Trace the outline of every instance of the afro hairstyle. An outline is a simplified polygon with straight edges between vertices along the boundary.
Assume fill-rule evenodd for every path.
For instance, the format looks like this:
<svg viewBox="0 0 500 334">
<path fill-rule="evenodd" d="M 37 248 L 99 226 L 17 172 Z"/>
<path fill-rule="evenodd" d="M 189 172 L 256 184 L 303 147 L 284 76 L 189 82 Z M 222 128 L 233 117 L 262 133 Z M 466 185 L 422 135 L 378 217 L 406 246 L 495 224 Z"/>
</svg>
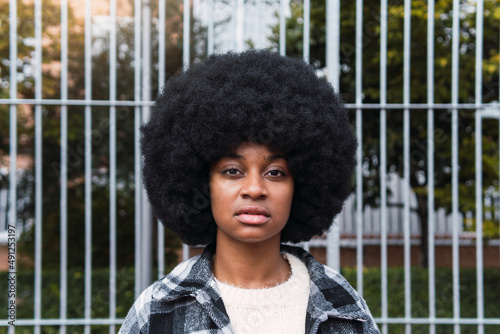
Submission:
<svg viewBox="0 0 500 334">
<path fill-rule="evenodd" d="M 281 234 L 281 241 L 295 243 L 307 240 L 326 231 L 331 225 L 334 217 L 342 210 L 344 202 L 351 192 L 351 175 L 355 165 L 357 141 L 350 123 L 343 102 L 326 80 L 317 77 L 313 68 L 301 60 L 283 57 L 276 53 L 253 51 L 213 55 L 168 81 L 157 100 L 149 121 L 141 127 L 141 148 L 144 159 L 143 181 L 154 212 L 163 225 L 178 234 L 185 244 L 204 245 L 215 241 L 217 227 L 211 212 L 209 182 L 210 165 L 239 144 L 249 141 L 264 144 L 272 151 L 285 153 L 294 181 L 294 194 L 289 219 Z"/>
</svg>

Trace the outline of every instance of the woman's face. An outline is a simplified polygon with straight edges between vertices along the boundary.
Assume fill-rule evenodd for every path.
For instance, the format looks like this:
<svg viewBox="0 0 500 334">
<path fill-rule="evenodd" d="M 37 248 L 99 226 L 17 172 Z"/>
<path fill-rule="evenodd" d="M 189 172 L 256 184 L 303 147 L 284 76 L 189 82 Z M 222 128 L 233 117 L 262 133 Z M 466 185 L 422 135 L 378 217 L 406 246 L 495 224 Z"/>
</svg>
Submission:
<svg viewBox="0 0 500 334">
<path fill-rule="evenodd" d="M 238 242 L 253 243 L 265 241 L 274 238 L 279 242 L 281 232 L 289 218 L 294 189 L 294 181 L 289 169 L 286 157 L 276 152 L 272 152 L 264 145 L 252 142 L 244 142 L 237 149 L 224 156 L 211 166 L 209 180 L 212 212 L 217 226 L 217 243 L 228 238 Z"/>
</svg>

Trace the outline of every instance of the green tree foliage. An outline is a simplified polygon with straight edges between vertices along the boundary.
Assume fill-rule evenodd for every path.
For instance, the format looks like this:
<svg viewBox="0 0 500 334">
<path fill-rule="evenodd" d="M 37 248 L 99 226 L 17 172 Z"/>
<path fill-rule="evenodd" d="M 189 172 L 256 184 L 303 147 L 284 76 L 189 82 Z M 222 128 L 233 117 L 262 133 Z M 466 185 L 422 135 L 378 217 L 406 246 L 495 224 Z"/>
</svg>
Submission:
<svg viewBox="0 0 500 334">
<path fill-rule="evenodd" d="M 422 243 L 422 253 L 426 254 L 428 180 L 427 169 L 427 110 L 411 110 L 410 141 L 410 183 L 417 196 L 418 207 L 417 212 L 421 221 Z M 451 75 L 453 0 L 436 1 L 434 40 L 434 103 L 451 103 Z M 362 44 L 363 60 L 363 103 L 380 103 L 380 1 L 365 0 L 363 7 L 363 40 Z M 387 73 L 387 103 L 403 103 L 404 55 L 404 1 L 389 1 L 388 8 Z M 411 12 L 411 38 L 410 103 L 427 103 L 427 1 L 413 0 Z M 500 4 L 499 0 L 485 0 L 484 9 L 483 68 L 482 100 L 486 103 L 499 100 L 499 38 Z M 435 172 L 433 176 L 435 183 L 436 207 L 444 207 L 451 212 L 451 110 L 435 110 L 434 117 Z M 475 73 L 476 19 L 475 3 L 463 1 L 460 14 L 459 81 L 459 103 L 475 103 Z M 460 212 L 475 210 L 475 171 L 474 110 L 459 110 L 459 154 Z M 356 33 L 356 1 L 341 1 L 340 23 L 340 85 L 339 90 L 348 103 L 355 103 Z M 364 204 L 379 206 L 380 182 L 379 175 L 380 153 L 379 111 L 366 109 L 363 113 L 363 150 Z M 403 110 L 387 110 L 387 146 L 388 172 L 396 172 L 403 176 Z M 498 121 L 483 121 L 483 189 L 492 186 L 498 187 Z M 325 19 L 325 1 L 311 0 L 310 62 L 315 68 L 322 69 L 325 65 L 326 36 Z M 303 3 L 298 0 L 290 0 L 291 16 L 286 19 L 286 55 L 301 57 L 303 50 Z M 270 39 L 277 50 L 279 39 L 279 25 L 275 25 Z M 495 225 L 498 232 L 498 221 L 485 223 Z"/>
<path fill-rule="evenodd" d="M 105 267 L 109 265 L 109 153 L 109 107 L 92 107 L 92 180 L 85 180 L 85 139 L 84 135 L 85 119 L 84 106 L 68 106 L 68 246 L 68 267 L 80 267 L 84 265 L 85 251 L 85 182 L 92 182 L 92 259 L 94 267 Z M 42 106 L 43 140 L 42 174 L 43 194 L 42 215 L 43 229 L 43 268 L 58 268 L 60 253 L 60 230 L 61 106 Z M 117 257 L 119 266 L 132 265 L 134 260 L 134 107 L 116 107 L 117 205 Z M 60 3 L 54 0 L 43 1 L 42 8 L 43 42 L 42 91 L 43 99 L 58 99 L 61 95 L 60 70 L 61 49 L 60 32 Z M 182 71 L 182 1 L 171 0 L 166 3 L 166 27 L 159 27 L 157 8 L 152 8 L 152 33 L 151 40 L 153 99 L 158 92 L 158 29 L 167 31 L 165 43 L 166 63 L 166 78 Z M 34 98 L 34 72 L 40 68 L 34 62 L 34 5 L 26 1 L 18 1 L 18 57 L 17 64 L 19 97 Z M 70 2 L 68 10 L 68 95 L 70 99 L 85 99 L 84 20 L 74 15 L 74 4 Z M 117 100 L 134 100 L 134 26 L 133 17 L 117 17 Z M 109 100 L 109 30 L 98 18 L 92 17 L 92 100 Z M 8 21 L 9 5 L 7 0 L 0 0 L 0 18 L 2 25 L 0 36 L 0 97 L 8 98 L 9 68 L 9 40 Z M 34 158 L 34 106 L 18 107 L 18 138 L 25 137 L 22 143 L 18 140 L 20 153 L 24 153 Z M 31 205 L 18 214 L 33 220 L 34 166 L 31 166 L 17 186 L 27 183 L 29 191 L 18 191 L 18 198 L 28 198 Z M 0 159 L 9 155 L 9 107 L 3 104 L 0 108 Z M 196 20 L 191 20 L 191 40 L 192 50 L 191 61 L 205 56 L 201 49 L 205 36 L 205 31 Z M 19 244 L 19 249 L 28 266 L 33 263 L 34 249 L 34 228 L 23 234 Z M 167 265 L 178 262 L 176 250 L 180 245 L 179 239 L 171 231 L 166 231 Z M 8 186 L 8 179 L 4 174 L 0 185 L 3 189 Z"/>
</svg>

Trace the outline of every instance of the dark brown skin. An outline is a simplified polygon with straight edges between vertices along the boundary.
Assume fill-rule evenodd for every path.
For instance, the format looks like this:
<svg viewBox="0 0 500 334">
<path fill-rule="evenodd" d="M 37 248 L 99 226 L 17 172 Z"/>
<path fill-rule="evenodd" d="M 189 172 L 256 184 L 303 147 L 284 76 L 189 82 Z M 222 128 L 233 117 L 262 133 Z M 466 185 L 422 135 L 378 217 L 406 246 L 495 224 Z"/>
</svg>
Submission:
<svg viewBox="0 0 500 334">
<path fill-rule="evenodd" d="M 281 232 L 289 218 L 294 189 L 294 180 L 290 172 L 285 156 L 277 152 L 272 152 L 264 145 L 251 142 L 244 142 L 231 153 L 212 164 L 209 178 L 212 212 L 217 225 L 216 248 L 213 265 L 214 276 L 220 281 L 245 288 L 264 288 L 276 285 L 288 280 L 290 269 L 288 263 L 280 254 L 280 240 Z M 241 214 L 244 207 L 261 210 L 266 213 L 259 216 Z M 255 217 L 260 218 L 259 222 L 247 221 Z"/>
</svg>

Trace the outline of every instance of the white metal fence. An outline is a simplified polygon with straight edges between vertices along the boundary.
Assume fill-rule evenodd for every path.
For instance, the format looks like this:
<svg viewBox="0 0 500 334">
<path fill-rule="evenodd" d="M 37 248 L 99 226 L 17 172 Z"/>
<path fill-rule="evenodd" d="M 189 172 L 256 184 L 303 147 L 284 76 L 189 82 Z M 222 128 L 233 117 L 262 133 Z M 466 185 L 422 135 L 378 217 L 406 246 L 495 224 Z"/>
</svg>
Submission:
<svg viewBox="0 0 500 334">
<path fill-rule="evenodd" d="M 0 322 L 0 330 L 45 332 L 51 329 L 63 333 L 70 331 L 90 333 L 100 325 L 109 326 L 109 332 L 115 332 L 122 320 L 116 310 L 130 305 L 117 305 L 117 287 L 123 278 L 117 274 L 120 224 L 119 193 L 128 181 L 117 174 L 120 142 L 118 123 L 124 110 L 133 111 L 128 134 L 133 136 L 133 210 L 135 245 L 135 296 L 153 280 L 153 236 L 152 215 L 140 179 L 141 160 L 138 146 L 139 126 L 147 118 L 157 90 L 166 81 L 170 59 L 169 46 L 178 45 L 182 52 L 181 69 L 209 53 L 245 49 L 252 46 L 274 48 L 283 55 L 300 56 L 309 61 L 341 92 L 352 92 L 346 98 L 348 107 L 355 116 L 354 125 L 360 141 L 354 198 L 357 267 L 356 286 L 362 295 L 364 291 L 363 251 L 365 227 L 363 218 L 364 202 L 377 198 L 370 206 L 377 208 L 377 234 L 380 245 L 380 312 L 374 315 L 384 334 L 396 324 L 403 324 L 406 331 L 443 332 L 452 326 L 454 332 L 499 332 L 500 316 L 496 313 L 485 314 L 485 300 L 498 302 L 500 296 L 485 298 L 483 246 L 494 243 L 483 241 L 483 177 L 494 173 L 498 180 L 498 152 L 495 170 L 483 170 L 483 162 L 492 160 L 491 151 L 483 153 L 483 143 L 499 148 L 483 138 L 483 126 L 489 121 L 485 136 L 498 140 L 498 126 L 493 133 L 490 118 L 499 118 L 500 108 L 490 102 L 498 98 L 498 70 L 498 34 L 498 0 L 444 1 L 451 6 L 447 11 L 431 0 L 424 2 L 414 0 L 373 2 L 329 0 L 324 2 L 323 41 L 317 37 L 315 28 L 321 30 L 317 1 L 256 0 L 132 1 L 83 1 L 2 0 L 2 30 L 9 31 L 8 55 L 2 55 L 1 63 L 11 72 L 1 74 L 2 93 L 0 107 L 8 109 L 9 157 L 3 157 L 8 163 L 8 203 L 19 202 L 17 170 L 23 147 L 18 131 L 25 121 L 22 110 L 29 109 L 33 125 L 33 209 L 34 225 L 32 239 L 34 257 L 32 318 L 16 318 L 16 327 L 9 325 L 9 313 Z M 42 183 L 44 171 L 44 125 L 53 109 L 58 116 L 60 155 L 57 166 L 60 199 L 58 209 L 60 244 L 58 296 L 60 316 L 46 318 L 44 311 L 48 306 L 44 301 L 43 239 L 50 237 L 44 229 L 44 198 L 47 185 Z M 67 191 L 76 185 L 82 188 L 84 204 L 84 271 L 83 317 L 74 318 L 68 309 L 69 285 L 74 278 L 68 276 L 68 253 L 72 247 L 68 242 L 68 204 L 72 199 Z M 93 200 L 100 195 L 93 189 L 103 176 L 109 208 L 109 273 L 107 297 L 108 316 L 94 316 L 93 264 L 97 259 L 91 255 L 99 218 L 94 214 Z M 414 176 L 428 208 L 426 241 L 428 245 L 427 290 L 424 296 L 412 291 L 411 234 L 416 228 L 411 218 L 411 181 Z M 435 250 L 437 198 L 452 217 L 442 230 L 449 231 L 453 256 L 451 294 L 452 316 L 441 317 L 436 305 L 436 296 L 443 282 L 436 281 Z M 388 236 L 394 219 L 400 223 L 404 249 L 404 316 L 392 316 L 389 303 Z M 460 233 L 465 210 L 474 211 L 476 266 L 476 289 L 471 292 L 460 284 Z M 391 218 L 388 200 L 388 175 L 396 171 L 403 177 L 401 218 Z M 329 266 L 340 269 L 340 224 L 335 224 L 326 241 Z M 421 87 L 413 85 L 412 78 L 420 75 L 415 64 L 423 60 L 414 57 L 412 42 L 426 48 L 424 94 L 412 97 Z M 467 161 L 459 163 L 459 158 L 473 155 L 461 138 L 473 136 L 475 178 L 465 185 L 459 180 Z M 72 118 L 79 113 L 83 120 L 83 138 L 75 153 L 68 143 L 73 139 Z M 423 115 L 426 122 L 416 126 L 425 138 L 423 147 L 414 149 L 416 134 L 410 132 L 414 115 Z M 96 137 L 109 139 L 105 168 L 96 160 Z M 442 114 L 449 116 L 446 140 L 439 142 L 434 121 Z M 465 317 L 461 302 L 465 294 L 475 294 L 475 316 Z M 289 44 L 294 16 L 301 36 L 299 52 Z M 8 227 L 19 225 L 19 206 L 8 205 Z M 415 315 L 412 306 L 415 298 L 428 299 L 426 315 Z M 461 95 L 469 77 L 474 77 L 472 101 Z M 10 246 L 14 250 L 20 236 L 17 229 L 6 230 Z M 166 271 L 163 251 L 157 251 L 157 273 L 160 277 Z M 395 76 L 401 78 L 401 93 L 395 98 L 389 89 Z M 394 147 L 402 149 L 398 171 L 391 170 Z M 459 196 L 466 196 L 475 188 L 475 204 L 461 205 Z M 483 44 L 485 27 L 489 34 L 497 28 L 496 43 Z M 157 225 L 157 250 L 165 248 L 162 226 Z M 104 112 L 109 116 L 107 125 L 101 128 L 92 121 Z M 474 66 L 462 68 L 458 65 L 473 50 Z M 435 170 L 435 163 L 444 153 L 449 160 L 445 169 Z M 444 171 L 449 181 L 435 193 L 437 178 Z M 437 20 L 449 23 L 443 35 L 435 36 Z M 22 291 L 16 290 L 18 296 L 8 295 L 8 303 L 22 303 Z M 374 144 L 367 140 L 366 128 L 377 133 L 378 143 Z M 448 153 L 436 152 L 436 144 L 449 143 Z M 368 81 L 377 80 L 376 93 L 367 91 Z M 444 89 L 448 99 L 435 100 L 435 92 Z M 449 77 L 450 87 L 435 87 L 445 76 Z M 125 65 L 132 74 L 130 82 L 121 77 Z M 77 168 L 83 169 L 80 179 L 67 177 Z M 402 135 L 395 140 L 387 136 L 392 127 Z M 476 122 L 474 130 L 459 127 L 472 119 Z M 412 21 L 423 7 L 425 27 L 420 20 Z M 124 80 L 131 91 L 127 96 L 120 87 Z M 401 62 L 400 71 L 391 67 L 397 57 Z M 435 71 L 435 66 L 448 61 L 444 71 Z M 74 53 L 72 46 L 79 38 L 81 49 Z M 58 96 L 51 95 L 52 84 L 60 88 Z M 389 30 L 398 17 L 401 29 Z M 8 269 L 15 276 L 17 258 Z M 354 24 L 343 13 L 353 11 Z M 107 63 L 107 72 L 103 75 L 100 62 Z M 484 185 L 498 189 L 498 181 Z M 376 44 L 376 54 L 365 53 Z M 75 17 L 82 17 L 81 24 L 75 27 Z M 368 67 L 373 58 L 377 59 L 375 67 Z M 96 98 L 104 89 L 108 96 Z M 366 100 L 370 93 L 379 100 Z M 494 214 L 493 227 L 500 218 Z M 412 34 L 426 39 L 416 41 Z M 81 72 L 79 82 L 74 71 Z M 99 73 L 102 82 L 94 82 Z M 43 57 L 57 57 L 53 62 Z M 416 163 L 414 154 L 422 155 Z M 426 161 L 423 168 L 418 161 Z"/>
</svg>

